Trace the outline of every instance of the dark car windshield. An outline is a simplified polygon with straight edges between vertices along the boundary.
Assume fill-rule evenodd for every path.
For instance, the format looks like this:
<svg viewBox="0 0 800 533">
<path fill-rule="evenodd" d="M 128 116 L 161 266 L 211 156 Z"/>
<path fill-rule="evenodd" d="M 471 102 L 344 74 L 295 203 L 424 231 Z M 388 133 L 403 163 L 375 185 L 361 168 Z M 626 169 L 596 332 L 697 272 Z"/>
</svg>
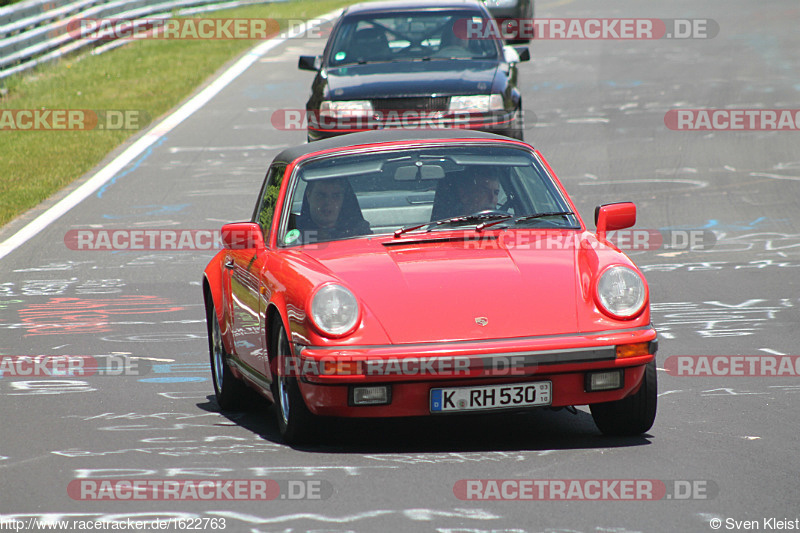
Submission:
<svg viewBox="0 0 800 533">
<path fill-rule="evenodd" d="M 328 53 L 328 66 L 335 67 L 351 64 L 397 61 L 460 59 L 496 59 L 499 53 L 497 42 L 491 38 L 477 38 L 467 39 L 466 31 L 460 31 L 467 21 L 478 23 L 485 20 L 478 11 L 458 10 L 431 10 L 427 11 L 354 15 L 345 18 L 339 26 Z"/>
<path fill-rule="evenodd" d="M 293 174 L 287 198 L 291 213 L 284 215 L 279 242 L 288 246 L 371 235 L 463 229 L 472 232 L 480 224 L 494 227 L 579 229 L 580 225 L 561 191 L 539 161 L 530 151 L 493 144 L 406 148 L 348 155 L 330 155 L 301 164 Z"/>
</svg>

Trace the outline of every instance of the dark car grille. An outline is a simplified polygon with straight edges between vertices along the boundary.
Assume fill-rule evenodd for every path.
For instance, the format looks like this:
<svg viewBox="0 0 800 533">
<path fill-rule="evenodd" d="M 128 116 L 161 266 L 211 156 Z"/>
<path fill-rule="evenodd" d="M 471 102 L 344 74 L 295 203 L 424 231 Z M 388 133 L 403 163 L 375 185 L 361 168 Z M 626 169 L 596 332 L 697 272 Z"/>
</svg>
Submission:
<svg viewBox="0 0 800 533">
<path fill-rule="evenodd" d="M 372 103 L 374 111 L 447 111 L 450 103 L 450 97 L 410 97 L 406 98 L 387 98 L 373 99 Z"/>
</svg>

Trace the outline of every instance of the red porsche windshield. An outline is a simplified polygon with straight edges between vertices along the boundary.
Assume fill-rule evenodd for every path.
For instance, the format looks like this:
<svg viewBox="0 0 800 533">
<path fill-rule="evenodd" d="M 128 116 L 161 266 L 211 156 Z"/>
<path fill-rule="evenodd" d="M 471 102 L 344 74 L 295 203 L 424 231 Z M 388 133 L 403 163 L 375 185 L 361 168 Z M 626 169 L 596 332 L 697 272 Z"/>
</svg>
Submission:
<svg viewBox="0 0 800 533">
<path fill-rule="evenodd" d="M 293 174 L 287 199 L 291 213 L 284 215 L 278 239 L 282 245 L 287 246 L 373 235 L 460 229 L 473 231 L 477 225 L 506 227 L 580 229 L 579 221 L 553 180 L 530 151 L 501 145 L 475 144 L 471 145 L 403 148 L 346 155 L 337 154 L 316 158 L 299 165 Z"/>
</svg>

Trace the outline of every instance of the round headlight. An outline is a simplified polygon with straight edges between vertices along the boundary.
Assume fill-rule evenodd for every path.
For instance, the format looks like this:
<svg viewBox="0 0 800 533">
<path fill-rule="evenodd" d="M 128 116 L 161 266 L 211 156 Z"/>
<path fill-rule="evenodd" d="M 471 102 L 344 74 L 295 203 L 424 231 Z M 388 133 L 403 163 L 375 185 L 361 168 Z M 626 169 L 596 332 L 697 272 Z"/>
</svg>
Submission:
<svg viewBox="0 0 800 533">
<path fill-rule="evenodd" d="M 352 331 L 359 321 L 359 310 L 358 303 L 353 293 L 341 285 L 333 284 L 326 284 L 317 290 L 311 300 L 311 317 L 315 325 L 325 334 L 335 336 L 342 336 Z"/>
<path fill-rule="evenodd" d="M 646 288 L 640 276 L 630 268 L 622 266 L 614 266 L 606 270 L 601 276 L 597 285 L 597 298 L 602 310 L 616 318 L 630 318 L 642 311 L 646 298 Z"/>
</svg>

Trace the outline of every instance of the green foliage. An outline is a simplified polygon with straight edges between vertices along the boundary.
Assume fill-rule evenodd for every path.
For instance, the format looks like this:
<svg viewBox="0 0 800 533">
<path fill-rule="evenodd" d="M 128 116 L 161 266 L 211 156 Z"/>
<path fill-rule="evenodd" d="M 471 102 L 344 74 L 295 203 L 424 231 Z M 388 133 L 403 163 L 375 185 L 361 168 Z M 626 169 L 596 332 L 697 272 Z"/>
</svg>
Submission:
<svg viewBox="0 0 800 533">
<path fill-rule="evenodd" d="M 7 79 L 0 102 L 0 110 L 41 109 L 136 110 L 149 119 L 140 124 L 141 129 L 147 127 L 149 120 L 158 118 L 187 98 L 193 91 L 228 62 L 253 46 L 256 41 L 232 40 L 142 40 L 98 56 L 86 54 L 64 59 Z M 107 155 L 135 132 L 130 130 L 53 131 L 31 130 L 2 130 L 0 125 L 0 226 L 8 222 L 91 170 Z M 272 4 L 256 5 L 204 15 L 221 18 L 253 18 L 304 19 L 320 15 L 348 4 L 346 0 L 297 0 Z"/>
</svg>

